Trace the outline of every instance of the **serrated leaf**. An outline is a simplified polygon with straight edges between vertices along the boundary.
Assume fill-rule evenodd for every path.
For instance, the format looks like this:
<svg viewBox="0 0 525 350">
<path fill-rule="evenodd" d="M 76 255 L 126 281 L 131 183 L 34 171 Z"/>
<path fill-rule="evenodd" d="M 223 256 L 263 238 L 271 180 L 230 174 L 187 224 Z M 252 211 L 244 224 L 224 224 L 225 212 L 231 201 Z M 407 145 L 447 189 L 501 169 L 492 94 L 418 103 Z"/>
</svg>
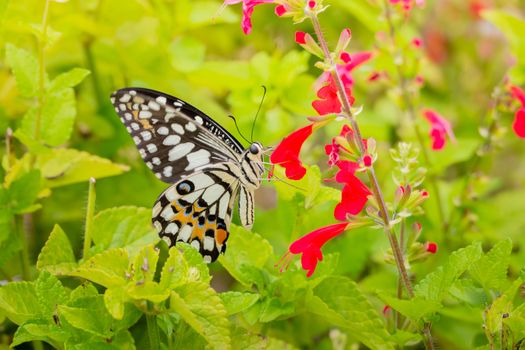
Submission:
<svg viewBox="0 0 525 350">
<path fill-rule="evenodd" d="M 58 224 L 56 224 L 49 236 L 37 259 L 37 269 L 49 272 L 56 275 L 62 275 L 72 271 L 76 267 L 76 263 L 72 247 L 67 236 Z"/>
<path fill-rule="evenodd" d="M 128 255 L 126 250 L 121 248 L 116 249 L 111 249 L 93 256 L 88 260 L 79 265 L 78 268 L 68 274 L 68 275 L 81 277 L 103 286 L 107 288 L 112 287 L 124 286 L 127 282 L 126 276 L 128 267 Z"/>
<path fill-rule="evenodd" d="M 422 297 L 428 300 L 432 300 L 440 302 L 448 292 L 450 288 L 457 279 L 476 261 L 481 257 L 482 254 L 481 243 L 475 243 L 467 247 L 458 250 L 452 253 L 449 258 L 447 263 L 439 267 L 433 272 L 426 276 L 414 289 L 415 295 Z"/>
<path fill-rule="evenodd" d="M 34 283 L 36 296 L 39 303 L 41 312 L 44 317 L 51 317 L 56 311 L 56 306 L 60 304 L 65 304 L 68 300 L 68 291 L 56 277 L 48 272 L 42 271 Z"/>
<path fill-rule="evenodd" d="M 260 296 L 259 294 L 250 293 L 234 292 L 226 292 L 218 294 L 222 300 L 227 312 L 228 316 L 244 311 L 250 307 L 259 300 Z"/>
<path fill-rule="evenodd" d="M 7 44 L 6 47 L 6 61 L 12 70 L 16 80 L 18 89 L 23 97 L 31 97 L 35 96 L 38 90 L 39 68 L 36 57 L 30 52 L 24 49 L 16 47 L 15 45 Z"/>
<path fill-rule="evenodd" d="M 207 341 L 211 348 L 218 349 L 230 349 L 231 345 L 229 323 L 226 310 L 219 297 L 215 291 L 207 285 L 201 282 L 193 282 L 180 287 L 171 293 L 170 304 L 170 309 L 177 312 L 184 320 L 188 324 Z"/>
<path fill-rule="evenodd" d="M 70 337 L 70 334 L 61 328 L 45 319 L 33 319 L 26 322 L 19 327 L 15 333 L 11 346 L 15 346 L 29 341 L 38 340 L 44 341 L 52 345 L 56 348 L 60 348 L 65 340 Z"/>
<path fill-rule="evenodd" d="M 58 313 L 61 319 L 66 321 L 72 326 L 86 332 L 105 338 L 109 338 L 113 335 L 110 330 L 111 326 L 111 318 L 105 309 L 104 304 L 96 302 L 97 298 L 90 298 L 94 301 L 89 306 L 89 308 L 73 307 L 62 305 L 58 305 Z"/>
<path fill-rule="evenodd" d="M 523 281 L 519 278 L 512 283 L 512 284 L 504 293 L 494 300 L 492 304 L 486 312 L 485 317 L 485 326 L 488 332 L 492 334 L 500 331 L 504 320 L 511 312 L 514 309 L 513 304 L 513 300 Z"/>
<path fill-rule="evenodd" d="M 109 339 L 94 338 L 90 339 L 86 339 L 84 338 L 82 342 L 78 342 L 78 340 L 74 338 L 70 338 L 65 344 L 65 348 L 69 350 L 119 350 L 123 349 L 128 350 L 132 350 L 136 349 L 134 340 L 131 334 L 128 330 L 122 330 L 116 334 Z"/>
<path fill-rule="evenodd" d="M 71 291 L 68 304 L 70 304 L 78 299 L 95 297 L 99 295 L 99 294 L 95 286 L 91 283 L 87 281 L 86 281 Z"/>
<path fill-rule="evenodd" d="M 129 297 L 136 300 L 147 300 L 151 301 L 155 303 L 159 303 L 169 298 L 170 294 L 170 290 L 162 287 L 157 282 L 153 282 L 149 281 L 150 282 L 130 284 L 126 287 L 126 292 Z"/>
<path fill-rule="evenodd" d="M 77 85 L 83 81 L 86 76 L 90 74 L 90 71 L 85 69 L 79 68 L 74 68 L 61 74 L 54 78 L 49 87 L 48 91 L 52 93 L 58 92 L 67 88 L 71 88 Z"/>
<path fill-rule="evenodd" d="M 525 304 L 521 304 L 508 315 L 510 316 L 502 321 L 509 326 L 515 339 L 521 339 L 525 337 Z"/>
<path fill-rule="evenodd" d="M 40 314 L 41 310 L 38 300 L 34 284 L 29 282 L 12 282 L 0 287 L 0 309 L 4 315 L 14 323 L 20 325 L 28 320 L 36 317 Z"/>
<path fill-rule="evenodd" d="M 152 281 L 155 275 L 159 254 L 154 245 L 150 244 L 142 249 L 137 255 L 134 262 L 133 267 L 133 281 L 142 283 Z"/>
<path fill-rule="evenodd" d="M 208 283 L 211 279 L 208 268 L 203 261 L 202 257 L 195 249 L 184 243 L 180 243 L 175 247 L 171 247 L 169 251 L 169 255 L 163 267 L 159 284 L 164 288 L 168 289 L 172 289 L 189 282 L 199 282 L 197 281 Z"/>
<path fill-rule="evenodd" d="M 114 163 L 106 159 L 85 152 L 72 149 L 61 149 L 48 150 L 40 153 L 37 158 L 37 165 L 46 181 L 45 185 L 52 188 L 70 184 L 87 181 L 92 177 L 97 179 L 120 174 L 129 169 L 127 166 Z"/>
<path fill-rule="evenodd" d="M 430 315 L 440 310 L 443 306 L 439 302 L 431 300 L 426 300 L 419 297 L 416 297 L 409 300 L 404 300 L 394 297 L 382 292 L 378 292 L 378 297 L 388 305 L 405 316 L 416 322 L 428 315 Z"/>
<path fill-rule="evenodd" d="M 285 316 L 291 316 L 295 311 L 295 302 L 283 302 L 276 298 L 266 298 L 260 305 L 258 320 L 264 323 L 270 322 L 280 317 Z"/>
<path fill-rule="evenodd" d="M 509 237 L 508 239 L 499 242 L 487 253 L 478 260 L 469 268 L 469 272 L 473 278 L 479 282 L 481 286 L 488 290 L 493 289 L 498 290 L 506 283 L 507 271 L 510 259 L 510 255 L 512 250 L 512 242 Z"/>
<path fill-rule="evenodd" d="M 257 234 L 249 231 L 239 226 L 231 225 L 230 231 L 230 237 L 228 241 L 228 254 L 219 256 L 219 261 L 224 268 L 237 280 L 245 285 L 249 285 L 255 282 L 248 274 L 242 273 L 243 266 L 248 266 L 258 268 L 262 268 L 273 253 L 273 249 L 269 242 Z"/>
<path fill-rule="evenodd" d="M 345 277 L 330 276 L 321 281 L 308 295 L 305 303 L 308 311 L 316 315 L 325 319 L 328 323 L 350 330 L 349 335 L 356 340 L 361 342 L 370 348 L 379 349 L 393 349 L 393 345 L 390 340 L 383 321 L 379 317 L 378 313 L 359 290 L 354 282 Z"/>
<path fill-rule="evenodd" d="M 154 244 L 158 242 L 159 238 L 151 223 L 151 209 L 130 206 L 120 207 L 107 209 L 100 212 L 94 217 L 92 234 L 92 238 L 95 245 L 94 252 L 106 250 L 112 248 L 125 248 L 130 256 L 134 257 L 144 246 Z"/>
<path fill-rule="evenodd" d="M 120 320 L 124 317 L 125 303 L 129 299 L 126 292 L 125 287 L 120 286 L 116 287 L 107 288 L 104 294 L 104 301 L 106 308 L 111 315 L 116 319 Z"/>
</svg>

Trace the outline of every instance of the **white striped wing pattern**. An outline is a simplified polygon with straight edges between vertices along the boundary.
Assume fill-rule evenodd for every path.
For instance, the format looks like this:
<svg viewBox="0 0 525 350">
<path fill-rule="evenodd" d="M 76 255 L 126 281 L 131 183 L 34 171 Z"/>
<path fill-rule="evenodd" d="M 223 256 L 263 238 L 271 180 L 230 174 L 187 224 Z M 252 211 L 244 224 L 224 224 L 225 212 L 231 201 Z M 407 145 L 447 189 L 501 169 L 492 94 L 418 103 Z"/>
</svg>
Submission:
<svg viewBox="0 0 525 350">
<path fill-rule="evenodd" d="M 233 209 L 237 195 L 239 199 L 239 213 L 242 224 L 246 227 L 252 227 L 254 216 L 254 190 L 259 187 L 264 169 L 262 165 L 262 146 L 255 141 L 246 151 L 239 142 L 221 126 L 205 114 L 187 103 L 167 94 L 143 88 L 125 88 L 112 93 L 111 99 L 116 111 L 133 139 L 144 161 L 160 180 L 172 184 L 159 197 L 153 206 L 152 221 L 160 236 L 171 246 L 179 242 L 189 243 L 202 254 L 206 262 L 211 262 L 217 259 L 220 253 L 225 253 Z"/>
</svg>

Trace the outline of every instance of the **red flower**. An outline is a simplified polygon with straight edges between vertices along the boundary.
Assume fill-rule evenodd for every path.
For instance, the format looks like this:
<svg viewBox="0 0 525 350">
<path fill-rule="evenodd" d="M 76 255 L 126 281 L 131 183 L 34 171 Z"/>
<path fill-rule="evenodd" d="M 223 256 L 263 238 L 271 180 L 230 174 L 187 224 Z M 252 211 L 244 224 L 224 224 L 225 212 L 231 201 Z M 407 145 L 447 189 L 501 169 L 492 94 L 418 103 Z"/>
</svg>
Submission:
<svg viewBox="0 0 525 350">
<path fill-rule="evenodd" d="M 314 124 L 310 124 L 293 132 L 282 140 L 272 153 L 270 157 L 270 161 L 285 168 L 286 172 L 286 177 L 293 180 L 299 180 L 305 175 L 306 171 L 299 158 L 300 151 L 303 144 L 312 133 Z"/>
<path fill-rule="evenodd" d="M 327 81 L 329 83 L 318 90 L 317 95 L 319 99 L 312 102 L 313 108 L 321 115 L 336 113 L 341 113 L 341 103 L 338 96 L 338 90 L 335 81 L 330 74 Z M 349 99 L 350 104 L 353 105 L 354 99 L 351 95 L 350 88 L 345 87 L 346 93 Z"/>
<path fill-rule="evenodd" d="M 515 118 L 513 124 L 513 129 L 516 135 L 521 138 L 525 138 L 525 93 L 522 89 L 517 86 L 511 86 L 511 90 L 512 96 L 521 102 L 522 106 L 523 107 L 519 108 L 515 114 Z"/>
<path fill-rule="evenodd" d="M 306 34 L 305 32 L 297 31 L 295 34 L 295 42 L 299 44 L 306 44 Z"/>
<path fill-rule="evenodd" d="M 433 141 L 432 146 L 432 150 L 440 150 L 444 147 L 446 140 L 447 135 L 451 140 L 451 141 L 455 142 L 455 139 L 450 123 L 436 112 L 432 110 L 428 109 L 423 111 L 423 114 L 427 120 L 431 125 L 430 135 Z"/>
<path fill-rule="evenodd" d="M 280 17 L 284 15 L 287 11 L 287 9 L 285 5 L 278 5 L 277 7 L 276 5 L 275 11 L 276 15 Z"/>
<path fill-rule="evenodd" d="M 433 254 L 435 254 L 436 253 L 438 249 L 438 245 L 436 243 L 432 242 L 427 242 L 425 246 L 425 250 L 430 253 Z"/>
<path fill-rule="evenodd" d="M 364 208 L 368 199 L 368 196 L 372 194 L 368 187 L 361 182 L 361 180 L 354 175 L 358 165 L 357 163 L 349 161 L 340 161 L 338 165 L 340 169 L 335 178 L 337 182 L 346 184 L 345 185 L 342 191 L 342 197 L 341 202 L 336 205 L 334 212 L 334 217 L 338 220 L 347 220 L 347 214 L 356 215 Z"/>
<path fill-rule="evenodd" d="M 352 154 L 352 151 L 337 143 L 337 139 L 338 138 L 334 137 L 331 144 L 325 145 L 325 153 L 329 156 L 328 165 L 331 167 L 336 165 L 340 166 L 339 162 L 340 160 L 340 156 L 342 152 L 348 154 L 346 155 Z M 353 130 L 349 126 L 345 124 L 342 128 L 339 135 L 345 138 L 348 142 L 352 142 L 353 138 Z M 362 141 L 365 146 L 365 149 L 367 149 L 367 140 L 363 139 Z M 356 170 L 357 168 L 357 163 L 353 163 L 356 164 Z"/>
<path fill-rule="evenodd" d="M 306 276 L 309 277 L 313 274 L 317 265 L 318 261 L 322 261 L 323 255 L 320 248 L 329 240 L 344 232 L 349 224 L 345 222 L 345 223 L 334 224 L 320 228 L 309 233 L 294 242 L 290 245 L 288 254 L 302 254 L 301 259 L 302 268 L 307 271 L 308 271 Z"/>
<path fill-rule="evenodd" d="M 242 2 L 243 6 L 242 11 L 243 9 L 243 16 L 241 25 L 244 33 L 249 35 L 252 29 L 251 18 L 254 7 L 261 4 L 266 3 L 272 3 L 274 0 L 224 0 L 223 6 L 235 4 Z"/>
<path fill-rule="evenodd" d="M 362 64 L 371 59 L 373 53 L 364 51 L 366 52 L 360 52 L 350 55 L 344 57 L 349 61 L 346 63 L 341 65 L 337 65 L 337 71 L 345 87 L 350 89 L 353 85 L 353 79 L 351 75 L 352 71 L 358 66 Z M 317 81 L 316 85 L 325 84 L 331 77 L 330 72 L 324 72 Z"/>
</svg>

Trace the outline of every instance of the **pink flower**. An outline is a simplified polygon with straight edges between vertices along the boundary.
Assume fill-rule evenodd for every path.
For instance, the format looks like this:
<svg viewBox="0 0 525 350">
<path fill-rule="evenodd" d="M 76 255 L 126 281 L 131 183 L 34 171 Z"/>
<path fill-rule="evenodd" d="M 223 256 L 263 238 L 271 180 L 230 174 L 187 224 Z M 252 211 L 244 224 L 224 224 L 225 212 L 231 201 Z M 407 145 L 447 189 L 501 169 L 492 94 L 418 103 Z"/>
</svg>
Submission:
<svg viewBox="0 0 525 350">
<path fill-rule="evenodd" d="M 319 115 L 323 115 L 335 113 L 340 113 L 342 106 L 338 94 L 338 90 L 335 81 L 330 74 L 328 76 L 327 84 L 323 86 L 318 90 L 317 95 L 319 99 L 312 102 L 312 105 Z M 351 91 L 349 87 L 345 87 L 346 94 L 348 97 L 351 106 L 355 100 L 351 95 Z"/>
<path fill-rule="evenodd" d="M 413 38 L 411 42 L 414 47 L 419 48 L 421 47 L 423 43 L 421 39 L 419 38 Z"/>
<path fill-rule="evenodd" d="M 427 120 L 431 125 L 430 135 L 432 139 L 432 150 L 439 150 L 443 149 L 446 141 L 446 136 L 448 136 L 451 141 L 455 142 L 455 137 L 452 130 L 450 123 L 436 112 L 429 109 L 423 110 L 423 114 Z"/>
<path fill-rule="evenodd" d="M 303 144 L 313 131 L 314 123 L 293 132 L 284 138 L 271 154 L 270 159 L 271 163 L 284 167 L 287 178 L 294 180 L 299 180 L 306 174 L 306 168 L 304 168 L 299 158 L 300 151 Z"/>
<path fill-rule="evenodd" d="M 307 234 L 294 242 L 290 245 L 288 254 L 301 254 L 301 264 L 303 269 L 307 271 L 307 277 L 310 277 L 314 272 L 318 262 L 323 260 L 323 255 L 320 248 L 329 240 L 339 235 L 345 231 L 350 224 L 346 223 L 340 223 L 334 224 L 317 229 Z"/>
<path fill-rule="evenodd" d="M 223 6 L 236 4 L 242 2 L 243 6 L 242 8 L 243 12 L 243 16 L 241 25 L 244 33 L 249 35 L 252 29 L 251 18 L 254 7 L 261 4 L 268 3 L 272 3 L 274 0 L 224 0 Z"/>
<path fill-rule="evenodd" d="M 306 44 L 306 34 L 305 32 L 297 31 L 295 34 L 295 42 L 302 45 Z"/>
<path fill-rule="evenodd" d="M 513 124 L 513 130 L 517 136 L 521 138 L 525 138 L 525 93 L 522 89 L 517 86 L 511 86 L 511 92 L 513 97 L 518 100 L 523 105 L 518 109 L 515 114 L 515 118 Z"/>
<path fill-rule="evenodd" d="M 278 5 L 277 7 L 276 5 L 275 11 L 276 15 L 280 17 L 284 15 L 287 11 L 287 9 L 285 5 Z"/>
</svg>

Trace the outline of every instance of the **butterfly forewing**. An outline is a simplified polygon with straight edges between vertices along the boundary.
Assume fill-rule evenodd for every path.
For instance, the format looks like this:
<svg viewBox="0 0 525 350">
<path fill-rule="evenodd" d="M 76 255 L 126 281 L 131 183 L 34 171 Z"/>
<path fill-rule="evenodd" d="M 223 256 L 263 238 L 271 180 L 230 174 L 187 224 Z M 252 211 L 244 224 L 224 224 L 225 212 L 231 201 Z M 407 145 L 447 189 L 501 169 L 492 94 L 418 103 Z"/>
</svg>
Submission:
<svg viewBox="0 0 525 350">
<path fill-rule="evenodd" d="M 201 167 L 220 162 L 236 161 L 243 150 L 239 142 L 225 130 L 202 112 L 187 103 L 168 95 L 151 90 L 139 88 L 127 88 L 116 91 L 111 98 L 116 111 L 136 144 L 141 156 L 151 170 L 164 182 L 175 183 L 182 175 L 190 173 Z"/>
</svg>

